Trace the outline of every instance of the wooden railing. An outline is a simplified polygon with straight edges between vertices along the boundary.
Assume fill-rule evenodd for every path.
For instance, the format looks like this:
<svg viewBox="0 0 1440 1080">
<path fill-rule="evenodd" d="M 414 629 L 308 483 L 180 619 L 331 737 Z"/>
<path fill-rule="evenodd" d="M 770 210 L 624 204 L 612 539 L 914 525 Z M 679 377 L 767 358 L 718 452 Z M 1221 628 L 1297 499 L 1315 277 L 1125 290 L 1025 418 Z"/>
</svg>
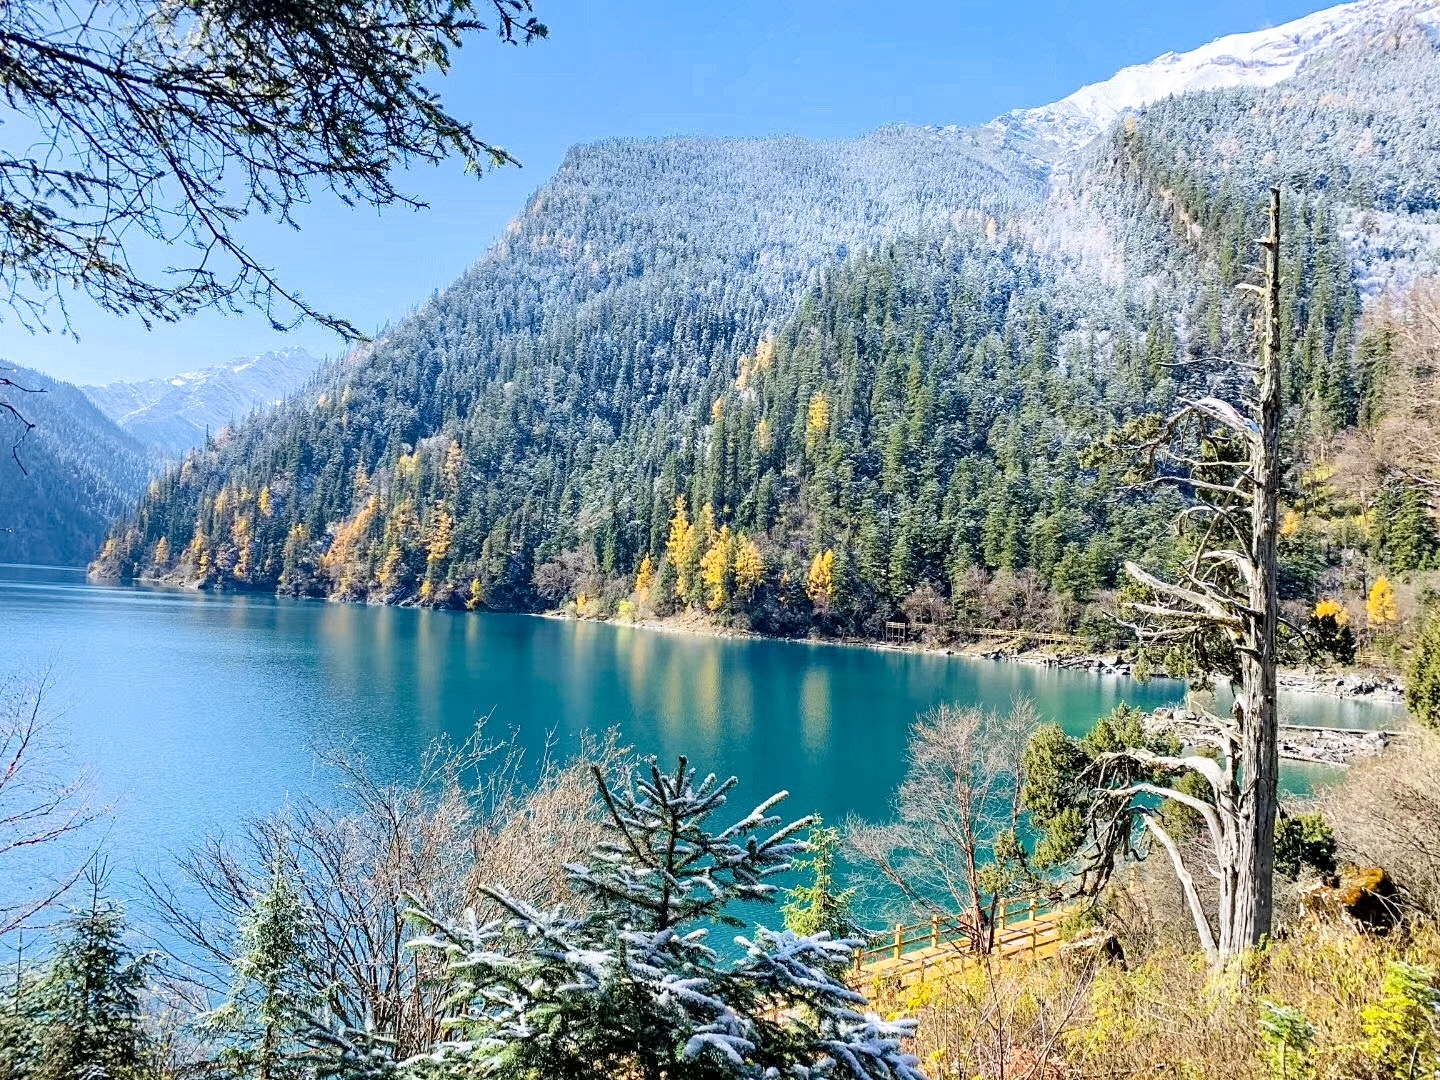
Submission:
<svg viewBox="0 0 1440 1080">
<path fill-rule="evenodd" d="M 1051 632 L 1023 629 L 1012 630 L 966 626 L 956 626 L 951 629 L 960 636 L 1003 638 L 1010 639 L 1021 638 L 1058 644 L 1067 644 L 1090 647 L 1089 640 L 1078 635 L 1060 632 Z"/>
<path fill-rule="evenodd" d="M 1056 904 L 1036 898 L 1022 898 L 1008 901 L 997 906 L 994 917 L 993 939 L 981 928 L 977 928 L 970 917 L 933 916 L 930 920 L 907 925 L 897 923 L 892 932 L 874 935 L 875 945 L 855 950 L 854 965 L 857 972 L 872 964 L 889 960 L 900 960 L 908 953 L 958 944 L 960 951 L 980 952 L 986 938 L 991 949 L 997 951 L 1019 944 L 1028 936 L 1033 940 L 1038 934 L 1043 916 L 1060 916 L 1063 909 Z"/>
</svg>

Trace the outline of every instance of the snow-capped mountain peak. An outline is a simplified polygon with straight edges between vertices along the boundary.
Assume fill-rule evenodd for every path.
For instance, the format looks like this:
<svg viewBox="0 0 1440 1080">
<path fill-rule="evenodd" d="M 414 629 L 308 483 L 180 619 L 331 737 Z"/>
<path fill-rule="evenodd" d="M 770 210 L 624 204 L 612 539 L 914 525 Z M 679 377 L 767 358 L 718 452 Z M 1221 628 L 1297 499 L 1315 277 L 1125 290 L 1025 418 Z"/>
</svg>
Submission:
<svg viewBox="0 0 1440 1080">
<path fill-rule="evenodd" d="M 323 363 L 298 346 L 240 358 L 213 367 L 140 382 L 122 382 L 81 388 L 97 407 L 121 427 L 171 457 L 179 457 L 188 449 L 202 444 L 208 432 L 216 432 L 229 423 L 242 420 L 253 411 L 271 407 L 303 386 Z"/>
<path fill-rule="evenodd" d="M 1430 25 L 1440 25 L 1440 0 L 1357 0 L 1311 14 L 1274 28 L 1225 36 L 1187 53 L 1167 53 L 1146 64 L 1127 67 L 1105 81 L 1086 86 L 1058 102 L 1032 109 L 1016 110 L 994 121 L 992 126 L 1006 132 L 1044 140 L 1064 149 L 1080 146 L 1105 131 L 1121 114 L 1179 93 L 1239 86 L 1270 86 L 1294 75 L 1311 59 L 1358 31 L 1377 30 L 1406 14 Z"/>
</svg>

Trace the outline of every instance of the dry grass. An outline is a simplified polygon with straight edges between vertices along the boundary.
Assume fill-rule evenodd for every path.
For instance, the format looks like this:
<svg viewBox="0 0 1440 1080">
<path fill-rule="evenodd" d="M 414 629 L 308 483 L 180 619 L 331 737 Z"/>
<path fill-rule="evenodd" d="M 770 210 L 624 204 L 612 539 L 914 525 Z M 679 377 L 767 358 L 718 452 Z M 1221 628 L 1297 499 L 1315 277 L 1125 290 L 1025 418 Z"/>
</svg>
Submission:
<svg viewBox="0 0 1440 1080">
<path fill-rule="evenodd" d="M 884 1009 L 912 1014 L 921 1022 L 916 1049 L 931 1080 L 1067 1080 L 1151 1077 L 1263 1079 L 1278 1076 L 1261 1033 L 1262 1002 L 1298 1008 L 1315 1030 L 1314 1047 L 1303 1060 L 1293 1061 L 1286 1076 L 1333 1080 L 1367 1080 L 1390 1075 L 1377 1067 L 1368 1051 L 1363 1009 L 1379 1001 L 1387 965 L 1393 960 L 1440 965 L 1440 932 L 1428 925 L 1386 938 L 1363 937 L 1330 928 L 1308 927 L 1269 947 L 1240 974 L 1217 979 L 1194 952 L 1167 946 L 1127 965 L 1086 959 L 1060 963 L 1013 963 L 975 970 L 942 985 L 927 984 L 901 997 L 876 1002 Z"/>
</svg>

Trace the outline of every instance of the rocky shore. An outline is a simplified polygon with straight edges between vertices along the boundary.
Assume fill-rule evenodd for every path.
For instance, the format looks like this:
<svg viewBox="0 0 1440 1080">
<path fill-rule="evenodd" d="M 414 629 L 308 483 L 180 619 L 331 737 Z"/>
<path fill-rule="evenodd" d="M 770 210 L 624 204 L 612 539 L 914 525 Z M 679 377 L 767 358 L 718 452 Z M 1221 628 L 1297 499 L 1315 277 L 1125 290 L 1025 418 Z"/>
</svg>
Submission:
<svg viewBox="0 0 1440 1080">
<path fill-rule="evenodd" d="M 1362 697 L 1370 700 L 1398 704 L 1403 702 L 1404 694 L 1403 685 L 1396 676 L 1370 671 L 1340 673 L 1309 669 L 1279 672 L 1277 680 L 1279 689 L 1292 692 L 1321 693 L 1341 697 Z"/>
<path fill-rule="evenodd" d="M 1289 724 L 1281 724 L 1279 732 L 1279 752 L 1284 759 L 1346 767 L 1356 760 L 1377 756 L 1402 733 L 1391 730 L 1356 730 Z M 1182 708 L 1173 709 L 1161 708 L 1147 716 L 1146 725 L 1151 732 L 1171 734 L 1186 742 L 1192 741 L 1205 730 L 1201 716 Z"/>
</svg>

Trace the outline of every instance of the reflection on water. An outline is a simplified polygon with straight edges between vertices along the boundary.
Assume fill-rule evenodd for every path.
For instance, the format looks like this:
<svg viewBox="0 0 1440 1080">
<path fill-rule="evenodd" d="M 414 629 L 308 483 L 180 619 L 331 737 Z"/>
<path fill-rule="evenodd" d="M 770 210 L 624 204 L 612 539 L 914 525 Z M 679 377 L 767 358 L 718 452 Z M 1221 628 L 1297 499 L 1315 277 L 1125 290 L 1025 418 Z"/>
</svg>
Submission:
<svg viewBox="0 0 1440 1080">
<path fill-rule="evenodd" d="M 437 734 L 463 739 L 486 714 L 495 733 L 513 731 L 535 759 L 552 735 L 563 753 L 575 750 L 582 734 L 616 729 L 635 750 L 671 759 L 682 752 L 700 767 L 742 778 L 736 799 L 750 804 L 781 788 L 790 790 L 792 814 L 883 816 L 903 774 L 906 731 L 917 715 L 941 702 L 1004 708 L 1019 695 L 1033 698 L 1041 714 L 1078 733 L 1123 700 L 1149 708 L 1179 699 L 1181 686 L 1161 679 L 1143 686 L 1127 680 L 1006 663 L 838 647 L 711 638 L 534 618 L 299 602 L 267 596 L 219 596 L 182 590 L 90 587 L 77 573 L 0 568 L 0 629 L 11 664 L 53 666 L 74 747 L 94 768 L 106 798 L 117 802 L 109 843 L 116 866 L 154 866 L 206 833 L 273 810 L 293 795 L 320 791 L 329 779 L 313 765 L 315 746 L 352 745 L 393 776 L 404 777 Z M 1360 703 L 1315 698 L 1286 700 L 1308 722 L 1388 723 L 1393 713 Z"/>
</svg>

